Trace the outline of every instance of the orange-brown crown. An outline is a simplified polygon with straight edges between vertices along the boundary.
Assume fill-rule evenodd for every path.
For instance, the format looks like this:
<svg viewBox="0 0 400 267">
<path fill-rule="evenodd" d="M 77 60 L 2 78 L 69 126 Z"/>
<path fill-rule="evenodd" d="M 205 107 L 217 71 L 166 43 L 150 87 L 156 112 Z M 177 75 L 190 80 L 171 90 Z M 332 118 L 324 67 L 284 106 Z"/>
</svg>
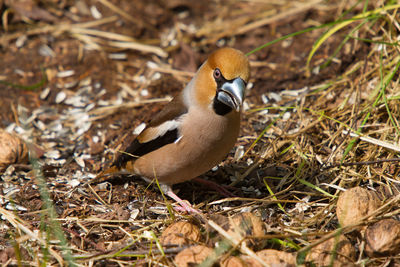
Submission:
<svg viewBox="0 0 400 267">
<path fill-rule="evenodd" d="M 250 75 L 250 68 L 248 59 L 241 51 L 231 48 L 221 48 L 212 53 L 199 71 L 196 78 L 196 89 L 195 96 L 198 103 L 202 105 L 209 106 L 216 93 L 217 85 L 213 77 L 213 73 L 216 68 L 219 68 L 224 78 L 230 80 L 240 77 L 242 79 L 247 83 Z"/>
</svg>

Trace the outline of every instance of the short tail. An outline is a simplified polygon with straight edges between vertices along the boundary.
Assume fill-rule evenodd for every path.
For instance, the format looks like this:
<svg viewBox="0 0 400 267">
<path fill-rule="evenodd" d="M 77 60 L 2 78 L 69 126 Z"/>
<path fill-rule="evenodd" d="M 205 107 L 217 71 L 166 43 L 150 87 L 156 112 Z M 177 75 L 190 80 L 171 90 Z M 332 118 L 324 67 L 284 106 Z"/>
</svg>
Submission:
<svg viewBox="0 0 400 267">
<path fill-rule="evenodd" d="M 131 173 L 132 170 L 133 172 L 133 164 L 132 164 L 129 162 L 127 163 L 124 169 L 121 169 L 121 168 L 114 165 L 101 172 L 94 178 L 89 181 L 88 184 L 96 184 L 104 182 L 109 180 L 113 178 L 113 176 L 123 173 Z"/>
<path fill-rule="evenodd" d="M 99 173 L 95 178 L 92 179 L 87 183 L 92 184 L 96 184 L 101 183 L 107 181 L 120 172 L 120 169 L 115 166 L 113 166 Z"/>
</svg>

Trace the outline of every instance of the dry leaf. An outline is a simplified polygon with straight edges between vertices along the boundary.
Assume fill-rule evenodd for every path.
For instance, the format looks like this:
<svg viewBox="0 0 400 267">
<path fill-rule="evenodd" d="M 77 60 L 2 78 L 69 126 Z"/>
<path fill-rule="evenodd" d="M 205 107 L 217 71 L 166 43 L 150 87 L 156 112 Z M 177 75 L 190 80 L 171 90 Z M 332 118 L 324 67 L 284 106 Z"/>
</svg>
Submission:
<svg viewBox="0 0 400 267">
<path fill-rule="evenodd" d="M 50 13 L 44 9 L 40 8 L 37 4 L 38 3 L 37 1 L 29 0 L 9 0 L 4 3 L 9 6 L 19 15 L 23 18 L 27 18 L 33 20 L 37 20 L 49 22 L 54 22 L 57 18 Z"/>
</svg>

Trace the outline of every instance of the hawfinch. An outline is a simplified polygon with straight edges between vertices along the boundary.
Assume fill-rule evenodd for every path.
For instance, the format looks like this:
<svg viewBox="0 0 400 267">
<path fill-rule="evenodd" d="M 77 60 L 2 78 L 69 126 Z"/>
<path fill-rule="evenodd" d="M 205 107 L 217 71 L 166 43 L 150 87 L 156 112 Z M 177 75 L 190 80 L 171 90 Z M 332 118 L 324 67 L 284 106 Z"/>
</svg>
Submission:
<svg viewBox="0 0 400 267">
<path fill-rule="evenodd" d="M 204 173 L 221 162 L 234 146 L 240 130 L 241 108 L 244 100 L 246 84 L 249 79 L 249 61 L 243 53 L 233 48 L 222 48 L 212 53 L 199 69 L 193 78 L 179 95 L 169 102 L 160 113 L 156 114 L 146 127 L 128 147 L 125 152 L 121 154 L 109 169 L 99 175 L 102 176 L 118 172 L 138 175 L 148 182 L 157 179 L 163 192 L 179 203 L 183 209 L 189 212 L 197 212 L 172 192 L 171 185 L 192 179 Z"/>
</svg>

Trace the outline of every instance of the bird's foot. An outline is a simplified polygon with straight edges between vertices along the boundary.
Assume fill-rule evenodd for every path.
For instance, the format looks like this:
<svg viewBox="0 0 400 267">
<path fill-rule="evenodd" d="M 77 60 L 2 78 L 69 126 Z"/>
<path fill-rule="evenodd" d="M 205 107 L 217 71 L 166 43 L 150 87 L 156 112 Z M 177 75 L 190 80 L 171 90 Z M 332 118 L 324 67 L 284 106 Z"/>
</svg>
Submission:
<svg viewBox="0 0 400 267">
<path fill-rule="evenodd" d="M 186 212 L 190 214 L 199 214 L 202 212 L 194 208 L 189 204 L 184 201 L 181 202 L 178 202 L 180 206 L 174 207 L 174 211 L 175 210 L 179 212 Z"/>
<path fill-rule="evenodd" d="M 173 192 L 171 187 L 167 185 L 162 185 L 161 190 L 162 188 L 163 192 L 177 202 L 181 206 L 179 207 L 174 207 L 175 210 L 181 212 L 186 212 L 190 214 L 200 214 L 202 213 L 198 210 L 192 207 L 192 205 L 185 200 L 183 200 L 180 198 Z"/>
</svg>

